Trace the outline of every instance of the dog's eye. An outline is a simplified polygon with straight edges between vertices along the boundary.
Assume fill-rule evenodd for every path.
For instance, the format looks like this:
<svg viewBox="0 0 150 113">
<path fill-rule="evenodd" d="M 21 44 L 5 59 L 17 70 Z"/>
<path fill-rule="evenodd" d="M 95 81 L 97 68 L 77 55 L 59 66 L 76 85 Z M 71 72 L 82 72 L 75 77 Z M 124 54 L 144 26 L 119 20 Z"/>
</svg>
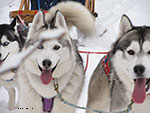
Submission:
<svg viewBox="0 0 150 113">
<path fill-rule="evenodd" d="M 43 49 L 44 48 L 42 44 L 38 46 L 38 49 Z"/>
<path fill-rule="evenodd" d="M 130 51 L 127 51 L 129 55 L 134 55 L 136 53 L 132 50 L 128 50 Z"/>
<path fill-rule="evenodd" d="M 9 41 L 8 43 L 7 41 L 3 43 L 3 46 L 5 46 L 9 45 Z"/>
<path fill-rule="evenodd" d="M 59 50 L 60 48 L 60 46 L 58 45 L 56 45 L 52 48 L 55 50 Z"/>
</svg>

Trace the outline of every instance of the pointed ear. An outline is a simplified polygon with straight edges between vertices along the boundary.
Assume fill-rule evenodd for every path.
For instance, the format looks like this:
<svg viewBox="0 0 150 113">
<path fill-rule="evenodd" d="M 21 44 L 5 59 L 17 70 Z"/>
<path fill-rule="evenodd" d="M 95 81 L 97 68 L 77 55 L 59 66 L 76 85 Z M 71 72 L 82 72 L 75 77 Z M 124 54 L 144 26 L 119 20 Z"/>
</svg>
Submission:
<svg viewBox="0 0 150 113">
<path fill-rule="evenodd" d="M 58 11 L 56 12 L 55 21 L 55 26 L 59 28 L 60 27 L 65 28 L 63 29 L 68 29 L 67 25 L 66 24 L 65 18 L 64 17 L 60 11 Z"/>
<path fill-rule="evenodd" d="M 120 22 L 120 28 L 119 37 L 123 36 L 125 33 L 133 28 L 133 26 L 130 20 L 127 15 L 124 14 L 124 16 L 123 14 Z"/>
<path fill-rule="evenodd" d="M 43 26 L 44 24 L 45 19 L 44 21 L 45 16 L 44 13 L 40 10 L 34 17 L 32 24 L 32 27 L 33 25 L 36 30 L 37 30 Z"/>
<path fill-rule="evenodd" d="M 16 25 L 16 18 L 14 18 L 10 25 L 13 29 Z"/>
</svg>

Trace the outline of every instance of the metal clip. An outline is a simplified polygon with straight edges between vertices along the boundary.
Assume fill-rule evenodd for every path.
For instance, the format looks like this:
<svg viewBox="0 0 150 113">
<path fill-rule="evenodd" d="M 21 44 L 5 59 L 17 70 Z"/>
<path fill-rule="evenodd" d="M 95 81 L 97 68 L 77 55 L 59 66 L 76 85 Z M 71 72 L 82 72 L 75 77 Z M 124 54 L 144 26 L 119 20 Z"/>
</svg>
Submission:
<svg viewBox="0 0 150 113">
<path fill-rule="evenodd" d="M 57 78 L 53 78 L 54 85 L 54 89 L 57 93 L 58 94 L 58 98 L 62 101 L 64 101 L 64 98 L 63 100 L 62 96 L 59 91 L 59 86 L 57 82 Z"/>
<path fill-rule="evenodd" d="M 134 102 L 133 101 L 132 99 L 131 102 L 128 106 L 128 107 L 125 111 L 125 113 L 128 113 L 132 110 L 132 106 Z"/>
<path fill-rule="evenodd" d="M 59 86 L 57 82 L 57 78 L 53 78 L 54 88 L 54 90 L 58 93 L 59 93 L 58 88 L 59 90 Z"/>
</svg>

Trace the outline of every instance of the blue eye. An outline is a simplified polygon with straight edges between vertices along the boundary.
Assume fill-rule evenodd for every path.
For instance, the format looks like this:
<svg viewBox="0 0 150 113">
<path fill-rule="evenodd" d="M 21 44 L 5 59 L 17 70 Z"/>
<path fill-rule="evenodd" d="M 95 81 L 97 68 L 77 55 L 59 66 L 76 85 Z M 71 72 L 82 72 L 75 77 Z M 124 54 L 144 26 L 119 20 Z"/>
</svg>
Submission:
<svg viewBox="0 0 150 113">
<path fill-rule="evenodd" d="M 9 45 L 9 41 L 8 43 L 7 41 L 3 43 L 3 46 L 5 46 Z"/>
<path fill-rule="evenodd" d="M 38 46 L 38 49 L 43 49 L 44 48 L 42 44 Z"/>
</svg>

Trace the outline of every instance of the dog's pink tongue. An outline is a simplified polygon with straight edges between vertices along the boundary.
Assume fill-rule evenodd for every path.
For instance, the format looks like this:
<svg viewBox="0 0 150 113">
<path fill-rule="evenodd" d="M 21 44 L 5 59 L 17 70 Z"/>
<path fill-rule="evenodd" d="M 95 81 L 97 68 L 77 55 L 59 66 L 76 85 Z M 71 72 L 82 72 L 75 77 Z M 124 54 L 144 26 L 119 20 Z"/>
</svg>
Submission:
<svg viewBox="0 0 150 113">
<path fill-rule="evenodd" d="M 51 70 L 43 70 L 40 78 L 42 82 L 44 85 L 48 85 L 52 80 L 52 74 Z"/>
<path fill-rule="evenodd" d="M 136 81 L 134 89 L 132 96 L 134 102 L 137 103 L 143 103 L 146 97 L 146 93 L 145 88 L 146 79 L 144 78 L 138 78 L 140 79 L 136 79 Z"/>
</svg>

